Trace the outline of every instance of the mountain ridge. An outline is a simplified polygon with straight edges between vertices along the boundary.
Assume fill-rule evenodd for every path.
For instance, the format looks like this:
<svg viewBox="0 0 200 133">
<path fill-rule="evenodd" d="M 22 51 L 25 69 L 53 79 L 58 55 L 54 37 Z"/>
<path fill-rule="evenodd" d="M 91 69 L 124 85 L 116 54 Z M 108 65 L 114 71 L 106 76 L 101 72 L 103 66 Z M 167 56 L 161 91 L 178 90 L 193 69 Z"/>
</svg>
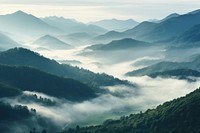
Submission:
<svg viewBox="0 0 200 133">
<path fill-rule="evenodd" d="M 121 80 L 119 79 L 104 73 L 100 74 L 101 73 L 94 73 L 88 70 L 86 70 L 81 68 L 75 67 L 65 64 L 60 64 L 54 60 L 51 60 L 38 54 L 38 53 L 22 48 L 16 48 L 1 52 L 0 53 L 0 64 L 10 65 L 25 66 L 33 67 L 42 71 L 63 77 L 70 78 L 77 80 L 93 88 L 97 91 L 100 89 L 96 89 L 102 86 L 124 85 L 129 85 L 133 86 L 134 85 L 128 82 L 129 81 Z"/>
<path fill-rule="evenodd" d="M 10 14 L 4 15 L 0 15 L 0 30 L 9 32 L 15 34 L 20 34 L 24 36 L 30 36 L 28 37 L 35 36 L 36 36 L 49 33 L 55 34 L 60 33 L 62 33 L 62 30 L 55 27 L 49 25 L 44 22 L 38 18 L 32 15 L 21 11 L 17 11 L 17 12 Z"/>
<path fill-rule="evenodd" d="M 36 45 L 40 46 L 38 47 L 43 47 L 49 49 L 70 49 L 74 47 L 66 43 L 51 35 L 47 35 L 49 34 L 45 35 L 36 40 L 31 44 Z"/>
</svg>

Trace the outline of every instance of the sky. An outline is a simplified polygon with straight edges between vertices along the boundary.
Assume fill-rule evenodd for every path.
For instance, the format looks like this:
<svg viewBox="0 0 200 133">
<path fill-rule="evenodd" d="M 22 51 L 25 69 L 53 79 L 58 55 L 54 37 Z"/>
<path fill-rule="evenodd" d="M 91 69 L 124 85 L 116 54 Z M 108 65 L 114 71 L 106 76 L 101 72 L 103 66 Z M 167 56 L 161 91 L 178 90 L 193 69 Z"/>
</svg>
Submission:
<svg viewBox="0 0 200 133">
<path fill-rule="evenodd" d="M 66 18 L 73 18 L 83 22 L 97 21 L 97 20 L 114 18 L 119 19 L 133 19 L 138 21 L 142 21 L 152 19 L 161 19 L 168 15 L 172 13 L 176 13 L 183 14 L 191 11 L 200 8 L 200 0 L 0 0 L 0 14 L 5 14 L 12 13 L 18 10 L 22 10 L 23 11 L 34 15 L 38 17 L 53 16 L 62 16 Z"/>
</svg>

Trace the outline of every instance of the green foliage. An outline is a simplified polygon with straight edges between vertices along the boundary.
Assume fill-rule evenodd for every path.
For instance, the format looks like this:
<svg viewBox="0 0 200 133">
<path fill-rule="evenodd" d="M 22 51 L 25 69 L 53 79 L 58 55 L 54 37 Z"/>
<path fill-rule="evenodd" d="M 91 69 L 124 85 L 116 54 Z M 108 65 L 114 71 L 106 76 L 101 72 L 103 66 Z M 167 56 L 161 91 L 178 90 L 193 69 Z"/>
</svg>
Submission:
<svg viewBox="0 0 200 133">
<path fill-rule="evenodd" d="M 200 77 L 200 72 L 194 70 L 188 69 L 174 69 L 176 70 L 171 70 L 162 72 L 158 72 L 150 74 L 149 76 L 154 78 L 158 76 L 164 77 L 168 77 L 175 76 L 180 78 L 184 78 L 185 77 L 186 79 L 187 76 Z"/>
<path fill-rule="evenodd" d="M 20 102 L 21 103 L 32 103 L 32 102 L 40 104 L 44 106 L 55 106 L 56 104 L 56 102 L 55 101 L 48 98 L 44 98 L 40 96 L 38 96 L 35 94 L 27 94 L 29 95 L 24 94 L 22 96 L 21 94 L 18 98 L 18 99 Z"/>
<path fill-rule="evenodd" d="M 21 66 L 28 66 L 36 68 L 42 71 L 60 76 L 66 77 L 68 78 L 72 78 L 88 85 L 92 87 L 93 88 L 97 88 L 101 86 L 109 86 L 122 84 L 131 85 L 128 81 L 123 81 L 108 75 L 104 74 L 94 73 L 88 70 L 77 68 L 79 67 L 73 67 L 69 65 L 62 65 L 53 60 L 51 60 L 42 56 L 39 55 L 39 54 L 26 49 L 20 48 L 16 48 L 0 53 L 0 64 L 14 65 Z"/>
<path fill-rule="evenodd" d="M 19 88 L 24 91 L 34 91 L 44 93 L 48 95 L 54 96 L 56 97 L 65 98 L 69 100 L 74 100 L 79 101 L 89 99 L 95 97 L 94 91 L 89 87 L 77 81 L 72 79 L 64 78 L 53 75 L 40 71 L 39 70 L 27 67 L 20 67 L 12 66 L 0 65 L 0 81 L 3 81 L 11 86 L 13 86 Z"/>
<path fill-rule="evenodd" d="M 128 72 L 127 75 L 132 76 L 140 76 L 147 75 L 152 76 L 160 74 L 161 74 L 161 77 L 163 73 L 165 75 L 167 73 L 172 76 L 193 76 L 197 77 L 199 76 L 200 66 L 200 56 L 196 56 L 192 61 L 188 62 L 161 62 L 144 68 L 132 71 L 133 72 Z M 194 71 L 198 71 L 199 72 L 194 72 Z"/>
<path fill-rule="evenodd" d="M 32 116 L 32 113 L 28 110 L 27 106 L 16 105 L 13 107 L 9 104 L 8 104 L 1 102 L 0 103 L 0 123 L 2 123 L 4 121 L 12 121 L 21 120 Z"/>
<path fill-rule="evenodd" d="M 200 132 L 200 114 L 199 116 L 200 108 L 200 89 L 198 89 L 193 92 L 183 97 L 167 102 L 162 105 L 160 105 L 155 109 L 150 109 L 143 113 L 136 114 L 132 114 L 129 116 L 124 116 L 120 118 L 122 119 L 116 120 L 109 120 L 105 121 L 102 125 L 97 126 L 83 127 L 79 128 L 79 130 L 73 129 L 69 129 L 62 133 L 196 133 Z"/>
<path fill-rule="evenodd" d="M 111 42 L 107 44 L 101 45 L 103 44 L 99 44 L 92 46 L 88 47 L 89 49 L 98 50 L 120 50 L 134 48 L 141 47 L 145 47 L 150 46 L 150 43 L 145 42 L 136 40 L 130 38 L 126 38 L 121 40 L 116 40 Z"/>
</svg>

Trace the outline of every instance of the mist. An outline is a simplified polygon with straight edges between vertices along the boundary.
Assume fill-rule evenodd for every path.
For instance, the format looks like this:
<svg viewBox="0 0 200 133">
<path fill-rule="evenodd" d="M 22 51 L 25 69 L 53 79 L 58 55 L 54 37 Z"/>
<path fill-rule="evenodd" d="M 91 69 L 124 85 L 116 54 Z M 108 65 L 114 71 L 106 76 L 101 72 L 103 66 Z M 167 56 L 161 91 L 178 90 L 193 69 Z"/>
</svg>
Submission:
<svg viewBox="0 0 200 133">
<path fill-rule="evenodd" d="M 33 101 L 26 102 L 22 102 L 19 97 L 13 98 L 8 99 L 8 98 L 2 100 L 14 105 L 18 104 L 28 106 L 29 109 L 33 108 L 36 109 L 38 115 L 44 118 L 49 122 L 58 127 L 63 128 L 74 127 L 77 125 L 85 126 L 86 125 L 90 125 L 101 124 L 105 120 L 110 118 L 114 119 L 118 119 L 121 115 L 128 115 L 131 113 L 136 113 L 147 110 L 149 108 L 154 108 L 158 105 L 162 103 L 187 94 L 197 88 L 200 82 L 200 79 L 197 79 L 197 82 L 188 82 L 184 80 L 172 79 L 164 79 L 160 78 L 152 79 L 146 76 L 142 77 L 138 77 L 126 78 L 134 82 L 140 87 L 136 88 L 125 86 L 118 86 L 102 87 L 102 89 L 105 89 L 108 93 L 100 95 L 99 97 L 87 101 L 79 102 L 71 102 L 64 99 L 60 99 L 53 97 L 51 97 L 41 93 L 31 92 L 26 91 L 23 95 L 28 95 L 35 94 L 41 97 L 50 99 L 56 103 L 55 105 L 49 106 L 40 103 L 36 103 Z M 20 128 L 23 124 L 19 126 Z"/>
<path fill-rule="evenodd" d="M 200 82 L 200 78 L 196 78 L 196 82 L 189 82 L 186 80 L 181 80 L 174 78 L 151 78 L 147 76 L 139 77 L 129 77 L 125 76 L 125 73 L 134 70 L 148 66 L 165 59 L 164 49 L 160 48 L 140 51 L 133 52 L 135 53 L 120 56 L 125 52 L 131 53 L 132 50 L 128 51 L 121 51 L 109 53 L 111 57 L 107 55 L 108 53 L 101 52 L 101 54 L 88 56 L 84 56 L 80 55 L 85 47 L 80 47 L 70 50 L 38 50 L 39 53 L 49 58 L 54 59 L 58 61 L 67 60 L 72 60 L 80 62 L 82 63 L 77 64 L 70 63 L 74 66 L 78 65 L 80 67 L 90 70 L 94 72 L 103 72 L 124 80 L 127 80 L 137 85 L 137 87 L 133 87 L 121 85 L 117 86 L 104 86 L 100 87 L 107 92 L 93 99 L 81 102 L 72 102 L 65 99 L 61 99 L 44 94 L 36 92 L 25 91 L 22 95 L 26 95 L 28 96 L 36 94 L 38 97 L 49 99 L 54 104 L 48 105 L 41 102 L 37 102 L 29 100 L 24 102 L 21 96 L 16 97 L 12 98 L 5 98 L 0 100 L 6 102 L 14 106 L 14 105 L 18 104 L 26 106 L 30 109 L 36 109 L 36 114 L 43 119 L 43 123 L 49 123 L 56 129 L 51 131 L 58 131 L 58 129 L 66 129 L 70 127 L 74 127 L 77 125 L 84 126 L 93 125 L 97 125 L 108 119 L 117 119 L 124 115 L 128 115 L 132 113 L 139 113 L 140 111 L 144 111 L 150 108 L 152 109 L 161 104 L 165 102 L 185 95 L 199 87 Z M 30 121 L 36 124 L 37 129 L 42 129 L 41 123 L 31 117 Z M 19 131 L 23 128 L 28 130 L 32 126 L 24 124 L 18 125 Z M 117 61 L 112 61 L 112 59 L 120 57 L 122 58 Z M 131 57 L 127 60 L 124 60 L 127 56 Z M 13 130 L 17 126 L 13 123 Z M 50 132 L 49 126 L 47 128 Z M 98 56 L 102 54 L 102 57 Z M 144 54 L 141 56 L 142 53 L 146 53 Z"/>
</svg>

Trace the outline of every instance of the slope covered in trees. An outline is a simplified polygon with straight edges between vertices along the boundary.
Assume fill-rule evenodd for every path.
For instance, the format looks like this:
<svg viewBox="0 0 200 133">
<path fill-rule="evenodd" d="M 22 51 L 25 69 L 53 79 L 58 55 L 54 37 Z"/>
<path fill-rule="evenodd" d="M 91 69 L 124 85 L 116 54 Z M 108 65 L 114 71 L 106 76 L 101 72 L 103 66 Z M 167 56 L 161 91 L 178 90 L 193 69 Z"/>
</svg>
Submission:
<svg viewBox="0 0 200 133">
<path fill-rule="evenodd" d="M 162 77 L 173 77 L 173 76 L 177 77 L 182 78 L 190 76 L 195 77 L 200 77 L 200 72 L 194 70 L 188 69 L 176 69 L 174 70 L 170 70 L 162 72 L 158 72 L 150 74 L 149 76 L 154 78 L 159 76 Z"/>
<path fill-rule="evenodd" d="M 107 44 L 99 44 L 92 46 L 88 47 L 89 49 L 96 50 L 101 50 L 105 51 L 110 50 L 121 50 L 134 48 L 143 47 L 148 47 L 152 44 L 145 42 L 136 40 L 129 38 L 124 38 L 126 39 L 119 40 L 115 40 Z"/>
<path fill-rule="evenodd" d="M 150 75 L 154 75 L 154 73 L 159 73 L 168 71 L 172 71 L 167 73 L 171 75 L 171 76 L 175 75 L 178 76 L 178 75 L 180 76 L 184 73 L 180 73 L 180 71 L 178 71 L 175 73 L 175 70 L 180 69 L 189 69 L 195 71 L 200 71 L 200 59 L 198 54 L 196 57 L 191 60 L 187 62 L 160 62 L 156 64 L 143 68 L 129 72 L 126 74 L 129 76 L 139 76 Z M 187 75 L 186 72 L 185 70 L 185 75 L 194 76 L 192 75 L 187 72 Z M 174 73 L 172 73 L 173 71 Z"/>
<path fill-rule="evenodd" d="M 103 124 L 98 126 L 82 127 L 77 126 L 76 129 L 67 129 L 69 130 L 62 133 L 196 133 L 200 132 L 200 114 L 199 116 L 200 108 L 200 89 L 198 89 L 193 92 L 183 97 L 167 102 L 162 105 L 160 105 L 155 109 L 150 109 L 143 113 L 133 114 L 129 116 L 124 116 L 120 118 L 122 119 L 116 120 L 108 120 L 103 123 Z"/>
<path fill-rule="evenodd" d="M 20 122 L 26 119 L 30 118 L 35 115 L 33 114 L 36 112 L 32 112 L 28 110 L 27 106 L 23 106 L 19 105 L 11 106 L 10 104 L 6 103 L 0 102 L 0 130 L 1 133 L 5 133 L 9 132 L 10 128 L 12 127 L 11 125 L 12 121 L 13 123 L 17 121 L 18 122 Z"/>
<path fill-rule="evenodd" d="M 34 91 L 44 93 L 48 95 L 57 97 L 61 98 L 65 98 L 69 100 L 84 100 L 89 99 L 95 97 L 95 94 L 93 90 L 89 87 L 73 79 L 65 78 L 60 77 L 43 72 L 36 69 L 31 68 L 27 67 L 14 67 L 4 65 L 0 65 L 0 81 L 2 81 L 6 83 L 11 86 L 13 86 L 19 88 L 24 91 Z M 3 94 L 3 92 L 0 93 Z"/>
<path fill-rule="evenodd" d="M 108 86 L 124 84 L 128 85 L 131 84 L 126 81 L 123 81 L 108 75 L 104 74 L 94 73 L 88 70 L 77 68 L 79 67 L 73 67 L 69 65 L 64 65 L 60 64 L 53 60 L 51 60 L 42 56 L 41 56 L 37 53 L 31 51 L 27 49 L 21 48 L 16 48 L 3 52 L 0 53 L 0 64 L 14 65 L 21 66 L 28 66 L 36 68 L 42 71 L 60 76 L 66 77 L 68 78 L 72 78 L 88 85 L 94 88 L 97 88 L 101 86 Z"/>
</svg>

